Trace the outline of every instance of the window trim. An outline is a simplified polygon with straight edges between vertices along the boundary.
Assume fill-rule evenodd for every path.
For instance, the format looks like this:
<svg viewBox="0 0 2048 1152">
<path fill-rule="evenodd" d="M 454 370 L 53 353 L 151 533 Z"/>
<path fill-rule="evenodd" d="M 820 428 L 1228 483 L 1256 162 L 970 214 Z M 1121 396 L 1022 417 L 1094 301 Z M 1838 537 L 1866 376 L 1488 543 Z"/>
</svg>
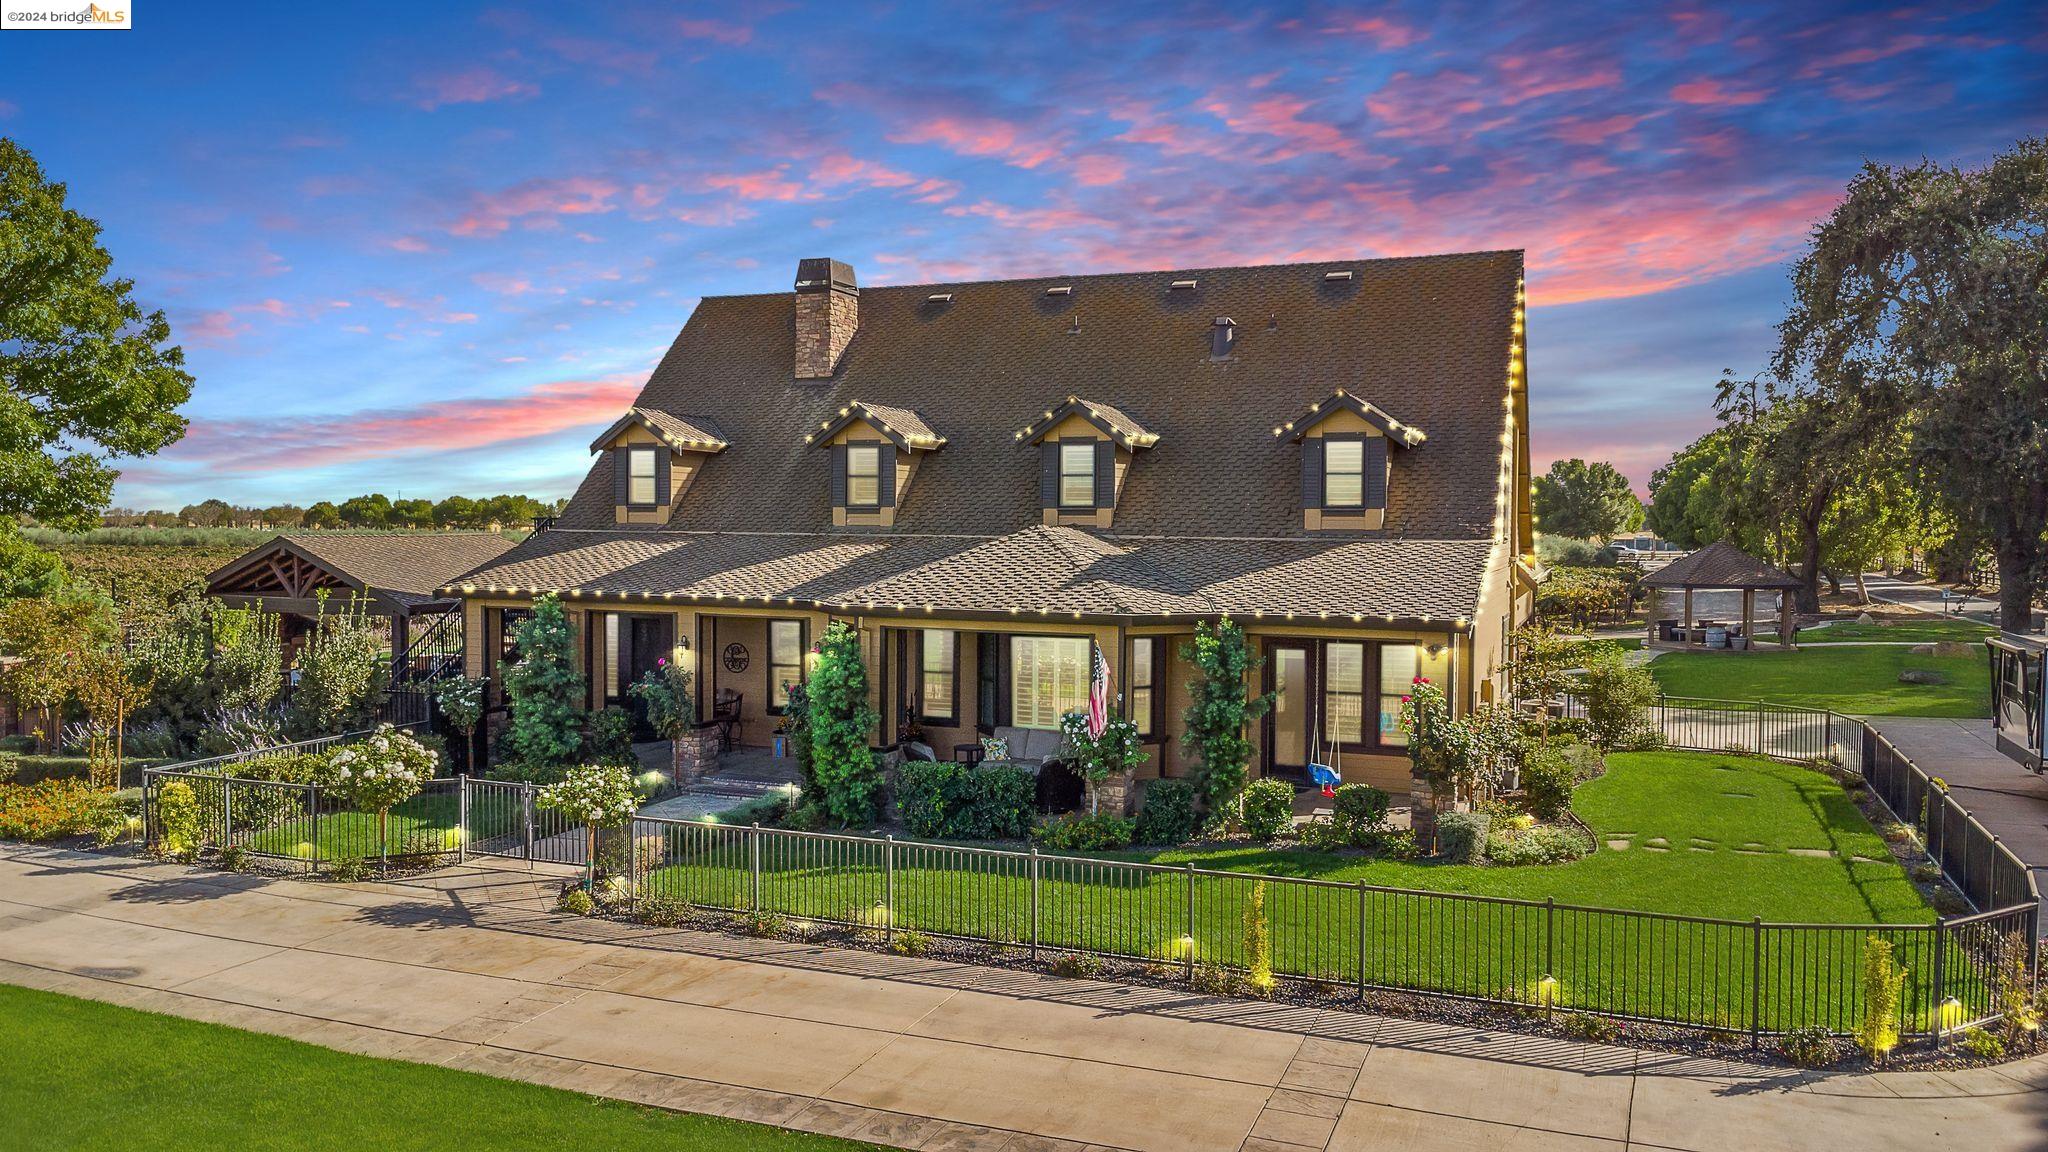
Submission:
<svg viewBox="0 0 2048 1152">
<path fill-rule="evenodd" d="M 917 709 L 916 718 L 920 724 L 931 727 L 954 728 L 960 726 L 961 682 L 960 631 L 952 629 L 920 629 L 915 632 L 917 639 L 916 659 L 911 664 L 912 671 L 910 692 Z M 950 709 L 946 714 L 931 714 L 924 712 L 927 666 L 926 637 L 943 634 L 952 636 L 952 649 L 950 675 L 951 692 Z"/>
<path fill-rule="evenodd" d="M 1164 662 L 1166 636 L 1139 636 L 1132 638 L 1125 688 L 1131 719 L 1138 724 L 1141 742 L 1162 744 L 1167 738 L 1165 732 L 1165 685 L 1162 681 L 1162 666 Z M 1139 684 L 1137 653 L 1142 649 L 1149 654 L 1146 682 Z M 1141 715 L 1137 706 L 1139 691 L 1147 692 L 1147 703 Z"/>
<path fill-rule="evenodd" d="M 1059 731 L 1057 715 L 1049 728 L 1024 722 L 1017 714 L 1016 695 L 1019 685 L 1015 670 L 1019 651 L 1017 641 L 1064 641 L 1093 645 L 1092 637 L 1058 634 L 1011 634 L 1006 663 L 1008 671 L 1009 726 L 1038 731 Z M 1088 675 L 1091 670 L 1087 665 L 1088 657 L 1084 655 L 1079 705 L 1086 708 Z"/>
<path fill-rule="evenodd" d="M 764 670 L 766 674 L 765 707 L 766 714 L 779 716 L 786 712 L 786 704 L 776 702 L 776 695 L 783 678 L 777 675 L 777 670 L 793 667 L 797 670 L 792 683 L 799 685 L 807 684 L 808 620 L 801 618 L 771 618 L 766 621 L 767 650 Z M 775 638 L 776 626 L 794 624 L 797 629 L 797 662 L 793 665 L 776 663 Z"/>
<path fill-rule="evenodd" d="M 846 468 L 846 507 L 849 512 L 879 512 L 884 506 L 881 499 L 882 488 L 882 469 L 893 464 L 893 460 L 885 461 L 884 449 L 890 445 L 876 441 L 849 441 L 845 446 Z M 855 469 L 856 454 L 872 452 L 875 464 L 873 477 L 875 499 L 871 502 L 861 502 L 854 498 L 856 479 L 865 479 Z"/>
<path fill-rule="evenodd" d="M 1099 508 L 1096 501 L 1097 469 L 1097 439 L 1062 439 L 1057 442 L 1056 465 L 1056 509 L 1065 512 L 1095 511 Z M 1087 497 L 1083 503 L 1069 503 L 1066 498 L 1069 475 L 1068 454 L 1070 448 L 1085 458 Z"/>
<path fill-rule="evenodd" d="M 1367 460 L 1363 448 L 1365 435 L 1356 433 L 1334 433 L 1323 436 L 1322 464 L 1323 468 L 1321 506 L 1324 510 L 1348 514 L 1367 512 L 1365 476 Z M 1358 481 L 1358 499 L 1354 502 L 1344 503 L 1334 502 L 1330 496 L 1333 472 L 1330 463 L 1330 446 L 1337 443 L 1357 444 L 1360 458 L 1356 474 Z M 1354 474 L 1347 469 L 1343 474 L 1348 476 Z"/>
<path fill-rule="evenodd" d="M 625 449 L 627 461 L 627 495 L 626 508 L 640 510 L 658 508 L 664 503 L 663 496 L 659 489 L 660 469 L 656 446 L 632 445 Z M 634 487 L 642 478 L 638 472 L 639 462 L 645 459 L 647 472 L 644 478 L 651 498 L 644 502 L 632 499 Z"/>
</svg>

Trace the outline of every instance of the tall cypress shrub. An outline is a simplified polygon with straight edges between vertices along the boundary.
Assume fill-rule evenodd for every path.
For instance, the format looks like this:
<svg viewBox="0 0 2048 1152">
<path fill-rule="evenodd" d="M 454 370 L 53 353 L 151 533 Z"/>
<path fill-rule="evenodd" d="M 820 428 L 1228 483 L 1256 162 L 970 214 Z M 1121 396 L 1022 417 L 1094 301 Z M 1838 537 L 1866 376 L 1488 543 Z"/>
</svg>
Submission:
<svg viewBox="0 0 2048 1152">
<path fill-rule="evenodd" d="M 510 725 L 505 738 L 506 758 L 525 775 L 554 777 L 578 759 L 582 746 L 581 700 L 585 698 L 586 679 L 576 666 L 573 636 L 560 600 L 551 593 L 536 600 L 532 615 L 514 627 L 515 662 L 503 671 Z"/>
<path fill-rule="evenodd" d="M 879 717 L 868 701 L 868 679 L 858 631 L 845 621 L 832 622 L 820 641 L 818 659 L 807 685 L 812 748 L 812 771 L 828 815 L 843 826 L 863 823 L 872 817 L 882 788 L 882 771 L 868 741 Z"/>
</svg>

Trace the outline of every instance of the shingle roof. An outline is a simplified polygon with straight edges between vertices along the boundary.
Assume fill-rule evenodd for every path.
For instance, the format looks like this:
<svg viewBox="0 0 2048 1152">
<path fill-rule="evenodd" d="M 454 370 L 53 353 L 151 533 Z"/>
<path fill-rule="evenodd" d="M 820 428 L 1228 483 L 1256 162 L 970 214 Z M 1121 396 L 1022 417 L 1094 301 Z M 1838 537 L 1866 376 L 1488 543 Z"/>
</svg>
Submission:
<svg viewBox="0 0 2048 1152">
<path fill-rule="evenodd" d="M 842 408 L 835 417 L 823 422 L 819 430 L 808 434 L 804 438 L 806 443 L 829 439 L 855 421 L 866 421 L 904 449 L 935 449 L 947 443 L 945 437 L 939 435 L 921 415 L 912 410 L 854 400 Z"/>
<path fill-rule="evenodd" d="M 593 441 L 591 451 L 596 452 L 606 446 L 629 425 L 640 424 L 674 449 L 690 451 L 718 452 L 729 446 L 713 420 L 697 416 L 687 416 L 652 408 L 632 407 Z"/>
<path fill-rule="evenodd" d="M 1351 411 L 1403 446 L 1413 447 L 1424 442 L 1428 437 L 1422 429 L 1403 422 L 1373 403 L 1340 388 L 1327 397 L 1312 403 L 1293 419 L 1272 429 L 1276 437 L 1293 432 L 1293 441 L 1300 442 L 1310 430 L 1341 409 Z"/>
<path fill-rule="evenodd" d="M 918 473 L 918 498 L 897 512 L 896 532 L 1006 535 L 1039 522 L 1038 459 L 1015 436 L 1058 396 L 1083 396 L 1137 417 L 1158 439 L 1126 476 L 1115 513 L 1118 533 L 1169 536 L 1300 537 L 1298 447 L 1269 431 L 1339 387 L 1430 431 L 1428 443 L 1395 456 L 1384 537 L 1476 539 L 1493 535 L 1509 351 L 1522 254 L 1510 252 L 861 289 L 858 329 L 830 380 L 794 379 L 792 293 L 705 298 L 635 400 L 639 408 L 713 418 L 731 446 L 703 469 L 667 524 L 644 529 L 818 531 L 831 524 L 827 458 L 801 449 L 800 439 L 857 399 L 915 414 L 950 442 Z M 599 458 L 561 519 L 564 528 L 613 528 L 612 459 Z M 1210 359 L 1210 324 L 1223 315 L 1264 318 L 1240 325 L 1231 357 Z M 943 309 L 926 304 L 935 290 L 954 294 Z M 1327 280 L 1326 271 L 1353 271 L 1350 280 Z M 1046 295 L 1053 285 L 1072 285 L 1068 295 Z"/>
<path fill-rule="evenodd" d="M 295 550 L 352 587 L 388 594 L 404 603 L 417 604 L 445 598 L 438 590 L 450 580 L 496 560 L 514 547 L 515 541 L 503 535 L 489 532 L 374 532 L 336 531 L 282 534 L 240 556 L 208 576 L 208 588 L 282 548 Z"/>
<path fill-rule="evenodd" d="M 1045 411 L 1017 434 L 1017 438 L 1027 444 L 1040 444 L 1045 436 L 1070 416 L 1078 415 L 1095 426 L 1121 446 L 1129 450 L 1151 447 L 1159 437 L 1145 428 L 1138 421 L 1114 406 L 1069 395 L 1061 404 Z"/>
<path fill-rule="evenodd" d="M 868 533 L 647 532 L 551 530 L 533 537 L 516 552 L 463 577 L 457 586 L 488 591 L 562 592 L 594 597 L 629 595 L 686 601 L 791 603 L 809 606 L 990 614 L 1120 616 L 1286 613 L 1447 622 L 1474 614 L 1492 543 L 1484 540 L 1215 540 L 1107 538 L 1074 529 L 1039 526 L 997 537 Z"/>
<path fill-rule="evenodd" d="M 1779 589 L 1799 587 L 1801 581 L 1724 541 L 1716 541 L 1643 577 L 1644 586 L 1674 588 Z"/>
</svg>

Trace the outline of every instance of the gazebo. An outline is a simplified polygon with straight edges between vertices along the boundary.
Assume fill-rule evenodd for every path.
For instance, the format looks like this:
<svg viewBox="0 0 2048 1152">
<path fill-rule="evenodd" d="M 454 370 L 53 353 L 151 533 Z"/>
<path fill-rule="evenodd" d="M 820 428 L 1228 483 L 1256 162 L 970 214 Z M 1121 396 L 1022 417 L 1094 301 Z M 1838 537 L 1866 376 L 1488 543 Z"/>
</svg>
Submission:
<svg viewBox="0 0 2048 1152">
<path fill-rule="evenodd" d="M 1794 629 L 1790 591 L 1800 586 L 1800 580 L 1724 541 L 1717 541 L 1644 576 L 1642 584 L 1651 590 L 1648 643 L 1653 648 L 1678 649 L 1754 650 L 1755 644 L 1755 610 L 1758 591 L 1779 593 L 1777 612 L 1777 641 L 1780 648 L 1791 649 Z M 1696 613 L 1696 593 L 1741 592 L 1740 622 L 1716 618 L 1700 618 Z M 1683 593 L 1679 616 L 1668 615 L 1664 605 L 1672 593 Z"/>
</svg>

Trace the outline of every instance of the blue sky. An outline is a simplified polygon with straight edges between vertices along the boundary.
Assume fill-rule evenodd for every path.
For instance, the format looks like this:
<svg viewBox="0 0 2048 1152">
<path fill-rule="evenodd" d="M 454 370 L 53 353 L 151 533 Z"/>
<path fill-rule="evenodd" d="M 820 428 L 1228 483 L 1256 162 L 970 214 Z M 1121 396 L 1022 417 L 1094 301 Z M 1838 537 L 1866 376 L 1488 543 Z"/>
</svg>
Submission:
<svg viewBox="0 0 2048 1152">
<path fill-rule="evenodd" d="M 185 442 L 127 468 L 116 497 L 127 506 L 175 505 L 215 494 L 241 502 L 518 490 L 564 495 L 586 468 L 588 439 L 626 404 L 700 295 L 787 290 L 800 256 L 835 255 L 869 284 L 1516 247 L 1529 251 L 1531 375 L 1538 468 L 1560 454 L 1614 459 L 1636 482 L 1706 426 L 1718 373 L 1759 369 L 1784 302 L 1786 263 L 1863 159 L 1973 162 L 2048 125 L 2048 10 L 2029 4 L 1702 6 L 1576 3 L 1536 6 L 949 5 L 219 5 L 138 0 L 131 33 L 0 32 L 0 132 L 23 142 L 105 229 L 118 271 L 170 317 L 198 383 Z"/>
</svg>

